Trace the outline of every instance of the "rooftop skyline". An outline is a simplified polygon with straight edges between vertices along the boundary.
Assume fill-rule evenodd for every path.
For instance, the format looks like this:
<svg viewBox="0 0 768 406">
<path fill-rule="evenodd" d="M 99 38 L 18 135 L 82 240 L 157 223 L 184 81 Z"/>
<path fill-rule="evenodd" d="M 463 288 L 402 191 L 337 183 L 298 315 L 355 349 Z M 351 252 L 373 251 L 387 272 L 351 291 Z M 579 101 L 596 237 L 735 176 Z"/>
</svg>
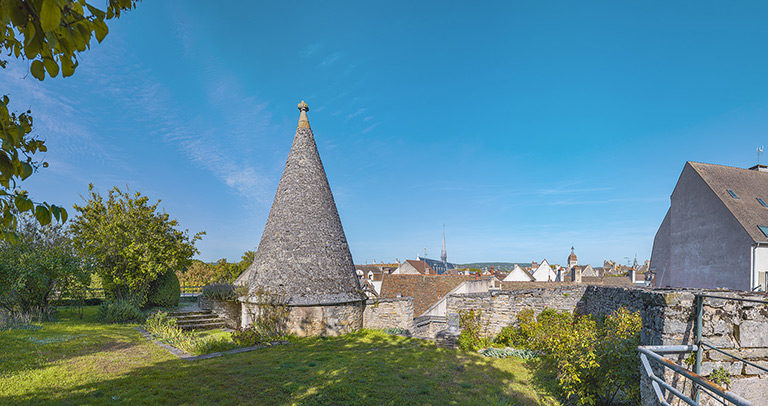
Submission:
<svg viewBox="0 0 768 406">
<path fill-rule="evenodd" d="M 437 2 L 237 4 L 227 8 L 212 2 L 175 1 L 144 2 L 112 24 L 105 41 L 82 54 L 75 76 L 38 81 L 27 74 L 27 61 L 11 61 L 0 77 L 0 84 L 15 111 L 31 109 L 37 134 L 48 141 L 47 167 L 20 184 L 36 200 L 67 206 L 71 217 L 91 181 L 104 194 L 114 185 L 142 192 L 162 207 L 187 230 L 208 232 L 197 245 L 202 260 L 236 259 L 259 242 L 297 126 L 296 104 L 304 99 L 310 107 L 309 118 L 355 264 L 411 259 L 426 248 L 430 258 L 440 257 L 443 223 L 448 261 L 455 263 L 488 261 L 565 263 L 572 244 L 581 264 L 601 265 L 603 260 L 649 259 L 654 236 L 669 206 L 669 197 L 686 160 L 748 168 L 757 162 L 756 148 L 768 143 L 768 88 L 764 44 L 768 34 L 768 5 L 760 3 L 705 3 L 695 2 L 620 4 L 613 2 L 540 4 L 532 2 L 492 2 L 466 5 Z"/>
</svg>

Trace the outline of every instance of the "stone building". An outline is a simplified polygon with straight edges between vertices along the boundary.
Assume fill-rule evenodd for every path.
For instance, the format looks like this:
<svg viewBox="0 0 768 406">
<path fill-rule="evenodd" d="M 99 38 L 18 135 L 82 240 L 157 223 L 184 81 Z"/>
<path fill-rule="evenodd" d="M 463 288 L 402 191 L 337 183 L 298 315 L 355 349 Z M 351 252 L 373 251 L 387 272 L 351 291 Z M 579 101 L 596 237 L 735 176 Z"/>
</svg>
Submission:
<svg viewBox="0 0 768 406">
<path fill-rule="evenodd" d="M 361 289 L 344 232 L 307 116 L 308 106 L 303 102 L 298 105 L 300 112 L 300 118 L 291 149 L 253 263 L 239 279 L 246 281 L 250 293 L 242 298 L 242 325 L 252 324 L 260 312 L 270 310 L 269 301 L 278 300 L 287 305 L 289 313 L 285 321 L 287 330 L 298 335 L 337 335 L 361 328 L 365 295 Z"/>
<path fill-rule="evenodd" d="M 655 274 L 657 287 L 727 288 L 742 290 L 766 290 L 766 273 L 768 266 L 768 170 L 763 164 L 747 169 L 693 162 L 687 162 L 671 195 L 670 206 L 656 234 L 653 245 L 650 268 Z"/>
</svg>

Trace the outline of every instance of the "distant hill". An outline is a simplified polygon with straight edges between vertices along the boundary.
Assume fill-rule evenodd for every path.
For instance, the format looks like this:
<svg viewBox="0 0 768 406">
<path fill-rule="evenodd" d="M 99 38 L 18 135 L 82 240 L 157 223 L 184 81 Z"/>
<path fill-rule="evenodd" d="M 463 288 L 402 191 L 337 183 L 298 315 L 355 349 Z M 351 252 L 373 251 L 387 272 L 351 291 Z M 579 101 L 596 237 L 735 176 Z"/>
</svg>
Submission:
<svg viewBox="0 0 768 406">
<path fill-rule="evenodd" d="M 514 268 L 515 262 L 482 262 L 478 263 L 454 264 L 458 269 L 465 268 L 473 268 L 482 269 L 486 268 L 490 269 L 492 265 L 495 271 L 508 272 Z M 530 267 L 532 263 L 528 262 L 516 262 L 521 268 Z"/>
</svg>

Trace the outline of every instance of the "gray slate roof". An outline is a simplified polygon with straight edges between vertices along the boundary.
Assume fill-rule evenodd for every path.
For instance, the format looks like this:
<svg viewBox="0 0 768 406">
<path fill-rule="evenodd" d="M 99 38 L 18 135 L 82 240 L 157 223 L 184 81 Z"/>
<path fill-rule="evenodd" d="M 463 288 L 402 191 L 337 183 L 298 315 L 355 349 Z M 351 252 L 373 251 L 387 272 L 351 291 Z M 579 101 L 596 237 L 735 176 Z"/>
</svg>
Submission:
<svg viewBox="0 0 768 406">
<path fill-rule="evenodd" d="M 756 199 L 760 198 L 768 204 L 768 172 L 764 172 L 720 165 L 691 162 L 687 162 L 701 177 L 718 197 L 755 242 L 763 242 L 768 241 L 768 237 L 761 232 L 758 226 L 768 226 L 768 208 L 762 206 Z M 732 190 L 740 199 L 734 199 L 726 190 Z"/>
<path fill-rule="evenodd" d="M 250 294 L 262 290 L 288 298 L 291 305 L 313 305 L 354 302 L 363 300 L 365 296 L 360 287 L 348 245 L 331 191 L 306 114 L 308 107 L 303 102 L 298 105 L 301 111 L 299 124 L 253 264 L 246 271 Z"/>
</svg>

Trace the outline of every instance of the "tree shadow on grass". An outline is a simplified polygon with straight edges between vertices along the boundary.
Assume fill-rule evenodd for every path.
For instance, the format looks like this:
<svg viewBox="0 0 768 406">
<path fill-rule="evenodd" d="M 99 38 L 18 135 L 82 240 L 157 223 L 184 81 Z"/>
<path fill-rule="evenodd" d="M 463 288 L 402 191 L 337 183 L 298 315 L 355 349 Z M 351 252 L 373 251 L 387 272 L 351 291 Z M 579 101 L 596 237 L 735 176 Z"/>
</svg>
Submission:
<svg viewBox="0 0 768 406">
<path fill-rule="evenodd" d="M 91 319 L 78 320 L 62 318 L 60 321 L 46 322 L 40 330 L 17 330 L 0 332 L 0 366 L 0 377 L 8 378 L 33 370 L 44 368 L 55 363 L 66 362 L 75 358 L 87 358 L 91 355 L 103 353 L 107 358 L 112 354 L 137 353 L 142 342 L 131 326 L 102 324 Z"/>
<path fill-rule="evenodd" d="M 126 371 L 110 379 L 40 389 L 30 393 L 0 398 L 0 403 L 69 404 L 103 404 L 119 402 L 129 404 L 192 404 L 327 405 L 390 405 L 413 404 L 436 405 L 482 405 L 487 404 L 524 405 L 557 404 L 555 400 L 540 401 L 541 394 L 549 396 L 548 392 L 531 389 L 530 374 L 519 361 L 484 358 L 477 354 L 437 348 L 431 342 L 368 332 L 333 338 L 312 338 L 300 339 L 288 345 L 193 362 L 178 360 L 160 362 Z"/>
</svg>

